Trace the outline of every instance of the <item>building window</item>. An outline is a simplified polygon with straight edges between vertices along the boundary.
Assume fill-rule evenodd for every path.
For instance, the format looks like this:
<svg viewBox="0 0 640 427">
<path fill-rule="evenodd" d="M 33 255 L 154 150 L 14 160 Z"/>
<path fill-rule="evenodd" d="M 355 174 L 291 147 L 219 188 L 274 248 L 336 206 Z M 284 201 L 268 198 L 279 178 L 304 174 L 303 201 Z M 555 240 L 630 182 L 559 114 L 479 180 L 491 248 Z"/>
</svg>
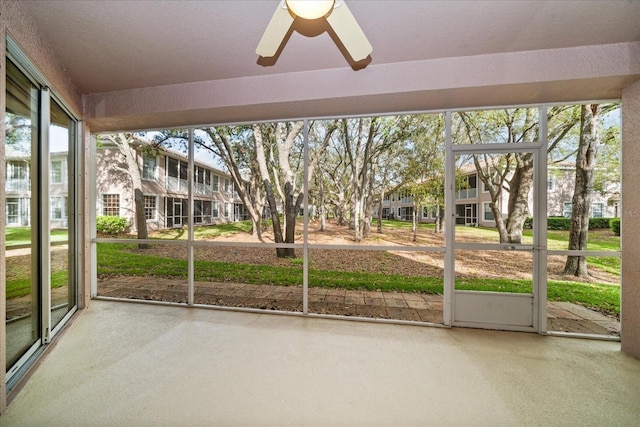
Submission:
<svg viewBox="0 0 640 427">
<path fill-rule="evenodd" d="M 230 216 L 230 203 L 226 202 L 224 204 L 224 216 L 225 218 L 229 218 Z"/>
<path fill-rule="evenodd" d="M 219 190 L 219 176 L 215 175 L 213 175 L 212 178 L 212 189 L 214 192 L 218 192 Z"/>
<path fill-rule="evenodd" d="M 193 204 L 194 214 L 194 223 L 197 224 L 201 224 L 203 221 L 202 215 L 203 209 L 203 201 L 201 200 L 194 200 L 194 206 Z"/>
<path fill-rule="evenodd" d="M 476 175 L 470 175 L 465 177 L 457 184 L 457 188 L 456 199 L 462 199 L 477 198 L 477 179 Z"/>
<path fill-rule="evenodd" d="M 602 218 L 604 215 L 604 204 L 602 203 L 593 203 L 591 209 L 591 217 L 594 218 Z"/>
<path fill-rule="evenodd" d="M 6 168 L 6 177 L 9 181 L 9 179 L 28 179 L 28 163 L 24 161 L 7 161 Z"/>
<path fill-rule="evenodd" d="M 495 221 L 495 216 L 491 208 L 491 202 L 483 202 L 483 220 L 486 221 Z"/>
<path fill-rule="evenodd" d="M 157 216 L 157 196 L 150 196 L 144 195 L 144 202 L 145 220 L 156 220 Z"/>
<path fill-rule="evenodd" d="M 143 172 L 142 177 L 144 180 L 157 181 L 157 171 L 158 161 L 157 157 L 145 153 L 143 156 Z"/>
<path fill-rule="evenodd" d="M 103 194 L 102 199 L 102 216 L 119 216 L 120 212 L 120 201 L 119 194 Z"/>
<path fill-rule="evenodd" d="M 5 189 L 7 191 L 30 191 L 29 167 L 29 163 L 24 161 L 6 161 L 6 170 L 5 174 L 6 178 Z"/>
<path fill-rule="evenodd" d="M 215 218 L 219 218 L 219 201 L 215 200 L 213 201 L 212 202 L 212 217 Z"/>
<path fill-rule="evenodd" d="M 188 184 L 187 175 L 188 165 L 186 162 L 171 158 L 167 158 L 167 169 L 166 174 L 167 174 L 165 186 L 168 190 L 173 191 L 188 192 Z"/>
<path fill-rule="evenodd" d="M 564 202 L 563 205 L 563 216 L 566 218 L 571 218 L 572 216 L 572 202 Z"/>
<path fill-rule="evenodd" d="M 65 219 L 66 215 L 66 197 L 50 197 L 50 219 L 55 220 L 60 220 Z"/>
<path fill-rule="evenodd" d="M 556 180 L 555 176 L 548 176 L 547 181 L 547 191 L 554 191 L 556 187 Z"/>
<path fill-rule="evenodd" d="M 422 212 L 422 218 L 425 219 L 429 218 L 429 208 L 427 207 L 423 207 Z"/>
<path fill-rule="evenodd" d="M 50 167 L 50 184 L 63 184 L 63 160 L 52 160 Z"/>
<path fill-rule="evenodd" d="M 224 192 L 228 194 L 230 194 L 232 191 L 231 183 L 229 179 L 225 178 L 224 181 Z"/>
<path fill-rule="evenodd" d="M 202 204 L 202 211 L 203 223 L 211 223 L 211 216 L 212 202 L 210 201 L 203 201 Z"/>
</svg>

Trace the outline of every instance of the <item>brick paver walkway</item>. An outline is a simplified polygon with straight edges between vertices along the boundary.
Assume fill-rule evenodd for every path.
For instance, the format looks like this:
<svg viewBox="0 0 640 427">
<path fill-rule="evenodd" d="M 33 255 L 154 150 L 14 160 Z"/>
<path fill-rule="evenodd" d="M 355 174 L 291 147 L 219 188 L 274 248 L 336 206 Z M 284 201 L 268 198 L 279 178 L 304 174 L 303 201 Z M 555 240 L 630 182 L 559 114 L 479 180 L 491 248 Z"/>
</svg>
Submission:
<svg viewBox="0 0 640 427">
<path fill-rule="evenodd" d="M 314 313 L 380 318 L 438 323 L 442 323 L 443 311 L 443 296 L 427 294 L 318 288 L 312 287 L 309 291 L 309 312 Z M 233 307 L 255 308 L 269 310 L 302 311 L 302 288 L 265 285 L 196 282 L 195 287 L 195 303 L 200 304 Z M 548 331 L 554 331 L 606 335 L 620 335 L 620 325 L 617 320 L 575 304 L 563 302 L 548 302 L 547 307 Z M 112 278 L 99 284 L 99 296 L 159 300 L 187 303 L 187 283 L 166 279 L 156 279 L 152 281 L 143 277 L 129 277 L 125 278 Z"/>
<path fill-rule="evenodd" d="M 414 321 L 436 323 L 442 323 L 443 313 L 443 296 L 429 294 L 317 288 L 313 287 L 309 289 L 309 312 L 314 313 Z M 302 312 L 302 288 L 293 286 L 255 285 L 228 283 L 195 282 L 195 303 L 227 307 L 239 307 L 286 311 Z M 99 281 L 98 290 L 99 296 L 183 303 L 187 303 L 187 285 L 183 281 L 159 278 L 133 277 L 122 277 Z M 547 326 L 549 331 L 555 331 L 620 336 L 620 325 L 617 320 L 575 304 L 564 302 L 547 302 Z M 31 305 L 30 296 L 7 300 L 7 319 L 19 318 L 29 313 Z M 64 301 L 66 297 L 66 288 L 52 289 L 52 297 L 56 300 Z"/>
</svg>

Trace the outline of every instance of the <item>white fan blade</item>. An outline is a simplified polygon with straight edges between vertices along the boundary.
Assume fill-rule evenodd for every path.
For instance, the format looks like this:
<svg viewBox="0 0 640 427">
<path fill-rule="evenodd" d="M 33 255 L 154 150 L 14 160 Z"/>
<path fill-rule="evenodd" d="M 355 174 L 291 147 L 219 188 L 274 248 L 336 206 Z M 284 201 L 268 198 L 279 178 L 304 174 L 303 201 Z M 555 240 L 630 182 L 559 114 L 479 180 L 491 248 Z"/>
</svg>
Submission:
<svg viewBox="0 0 640 427">
<path fill-rule="evenodd" d="M 373 50 L 373 48 L 344 1 L 339 7 L 334 8 L 327 18 L 328 22 L 355 62 L 360 61 L 366 58 Z"/>
<path fill-rule="evenodd" d="M 263 57 L 273 57 L 277 52 L 283 40 L 290 28 L 294 20 L 288 10 L 278 5 L 278 6 L 269 23 L 256 49 L 257 54 Z"/>
</svg>

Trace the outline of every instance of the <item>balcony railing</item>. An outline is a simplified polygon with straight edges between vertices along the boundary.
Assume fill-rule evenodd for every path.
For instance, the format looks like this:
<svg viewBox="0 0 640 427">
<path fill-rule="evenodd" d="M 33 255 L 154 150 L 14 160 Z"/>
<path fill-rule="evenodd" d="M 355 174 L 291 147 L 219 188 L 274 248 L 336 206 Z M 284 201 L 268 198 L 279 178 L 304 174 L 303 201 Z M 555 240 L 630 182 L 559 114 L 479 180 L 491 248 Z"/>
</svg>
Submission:
<svg viewBox="0 0 640 427">
<path fill-rule="evenodd" d="M 188 192 L 188 181 L 174 177 L 167 177 L 166 182 L 166 188 L 168 191 L 181 192 Z"/>
<path fill-rule="evenodd" d="M 30 179 L 8 179 L 5 184 L 5 188 L 7 192 L 26 192 L 30 191 Z"/>
<path fill-rule="evenodd" d="M 204 183 L 197 183 L 196 181 L 194 188 L 194 189 L 197 194 L 204 195 L 212 195 L 212 191 L 211 186 Z"/>
<path fill-rule="evenodd" d="M 477 196 L 477 189 L 475 188 L 471 188 L 469 189 L 461 190 L 456 193 L 456 198 L 457 200 L 462 199 L 469 199 L 476 198 Z"/>
</svg>

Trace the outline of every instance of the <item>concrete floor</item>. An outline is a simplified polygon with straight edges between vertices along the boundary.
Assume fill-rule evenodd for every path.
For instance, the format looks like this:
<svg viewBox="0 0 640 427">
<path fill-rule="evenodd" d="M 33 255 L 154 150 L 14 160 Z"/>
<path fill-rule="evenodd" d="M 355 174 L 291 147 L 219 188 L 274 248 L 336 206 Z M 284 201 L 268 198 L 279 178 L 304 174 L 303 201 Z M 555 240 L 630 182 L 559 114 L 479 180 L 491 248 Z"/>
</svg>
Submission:
<svg viewBox="0 0 640 427">
<path fill-rule="evenodd" d="M 374 425 L 393 426 L 416 425 L 594 425 L 637 426 L 640 418 L 640 361 L 620 353 L 620 343 L 541 336 L 534 334 L 378 324 L 104 301 L 96 301 L 74 322 L 0 418 L 0 426 L 102 426 L 297 425 Z"/>
</svg>

